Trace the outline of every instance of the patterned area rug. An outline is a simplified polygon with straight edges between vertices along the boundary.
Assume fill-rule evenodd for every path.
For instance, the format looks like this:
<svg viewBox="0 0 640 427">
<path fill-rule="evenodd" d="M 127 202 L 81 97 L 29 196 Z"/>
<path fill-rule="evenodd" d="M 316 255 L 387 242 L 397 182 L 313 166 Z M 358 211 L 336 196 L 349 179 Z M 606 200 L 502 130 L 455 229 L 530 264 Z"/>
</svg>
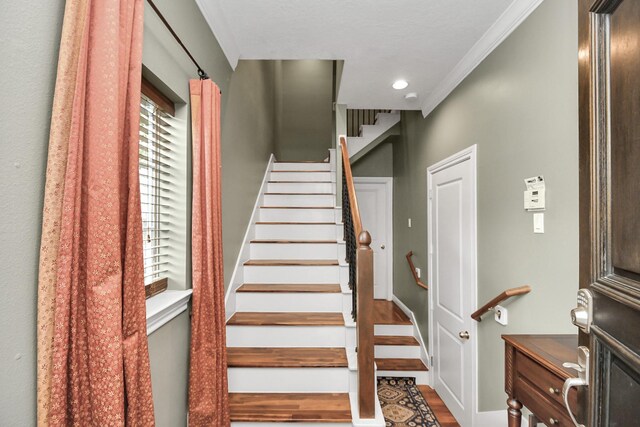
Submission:
<svg viewBox="0 0 640 427">
<path fill-rule="evenodd" d="M 378 378 L 378 385 L 377 390 L 382 409 L 386 422 L 386 427 L 440 427 L 434 414 L 415 384 L 415 378 L 404 378 L 387 377 L 383 378 Z"/>
</svg>

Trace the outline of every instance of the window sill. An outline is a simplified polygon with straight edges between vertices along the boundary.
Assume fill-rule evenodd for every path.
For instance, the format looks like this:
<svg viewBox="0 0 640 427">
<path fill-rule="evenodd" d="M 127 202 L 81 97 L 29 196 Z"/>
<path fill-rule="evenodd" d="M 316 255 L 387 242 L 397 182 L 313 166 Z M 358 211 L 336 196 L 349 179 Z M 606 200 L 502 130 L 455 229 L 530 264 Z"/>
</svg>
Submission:
<svg viewBox="0 0 640 427">
<path fill-rule="evenodd" d="M 146 302 L 147 335 L 149 335 L 168 322 L 186 310 L 193 290 L 167 290 L 150 298 Z"/>
</svg>

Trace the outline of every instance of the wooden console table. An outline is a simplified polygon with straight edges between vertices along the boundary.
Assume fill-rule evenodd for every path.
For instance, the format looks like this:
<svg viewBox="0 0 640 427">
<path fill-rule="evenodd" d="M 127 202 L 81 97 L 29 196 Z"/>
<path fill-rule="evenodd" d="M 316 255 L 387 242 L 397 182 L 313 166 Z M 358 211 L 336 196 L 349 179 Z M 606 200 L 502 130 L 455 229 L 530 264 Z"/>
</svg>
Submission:
<svg viewBox="0 0 640 427">
<path fill-rule="evenodd" d="M 534 424 L 540 422 L 548 426 L 573 426 L 563 402 L 561 391 L 564 383 L 567 378 L 578 376 L 575 370 L 562 367 L 563 362 L 577 362 L 577 354 L 578 340 L 577 335 L 502 335 L 505 342 L 505 390 L 508 395 L 508 427 L 521 427 L 521 407 L 526 406 L 533 414 L 531 420 Z M 569 394 L 569 402 L 574 411 L 577 406 L 577 393 L 574 387 Z"/>
</svg>

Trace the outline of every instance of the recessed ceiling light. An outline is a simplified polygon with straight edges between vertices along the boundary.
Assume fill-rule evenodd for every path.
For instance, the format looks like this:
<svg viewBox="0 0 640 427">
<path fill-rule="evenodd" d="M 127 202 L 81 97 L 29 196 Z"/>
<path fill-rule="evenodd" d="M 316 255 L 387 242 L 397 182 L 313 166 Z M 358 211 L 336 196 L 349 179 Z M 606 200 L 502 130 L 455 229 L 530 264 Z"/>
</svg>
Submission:
<svg viewBox="0 0 640 427">
<path fill-rule="evenodd" d="M 392 87 L 397 90 L 401 90 L 406 88 L 407 86 L 408 88 L 408 82 L 405 80 L 398 80 L 393 83 Z"/>
</svg>

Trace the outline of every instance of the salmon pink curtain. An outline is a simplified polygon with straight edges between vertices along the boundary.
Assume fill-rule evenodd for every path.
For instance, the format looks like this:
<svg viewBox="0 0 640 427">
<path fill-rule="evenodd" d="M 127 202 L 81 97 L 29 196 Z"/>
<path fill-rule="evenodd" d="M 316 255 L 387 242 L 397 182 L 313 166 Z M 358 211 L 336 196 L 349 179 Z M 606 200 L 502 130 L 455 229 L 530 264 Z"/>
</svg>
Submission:
<svg viewBox="0 0 640 427">
<path fill-rule="evenodd" d="M 190 80 L 193 158 L 192 245 L 192 307 L 189 394 L 189 424 L 196 427 L 213 426 L 229 426 L 226 348 L 222 235 L 220 125 L 220 90 L 213 82 L 208 80 Z"/>
<path fill-rule="evenodd" d="M 50 133 L 40 258 L 38 309 L 38 426 L 154 426 L 154 420 L 146 330 L 140 199 L 138 177 L 138 144 L 142 46 L 143 0 L 68 0 L 66 4 Z"/>
</svg>

